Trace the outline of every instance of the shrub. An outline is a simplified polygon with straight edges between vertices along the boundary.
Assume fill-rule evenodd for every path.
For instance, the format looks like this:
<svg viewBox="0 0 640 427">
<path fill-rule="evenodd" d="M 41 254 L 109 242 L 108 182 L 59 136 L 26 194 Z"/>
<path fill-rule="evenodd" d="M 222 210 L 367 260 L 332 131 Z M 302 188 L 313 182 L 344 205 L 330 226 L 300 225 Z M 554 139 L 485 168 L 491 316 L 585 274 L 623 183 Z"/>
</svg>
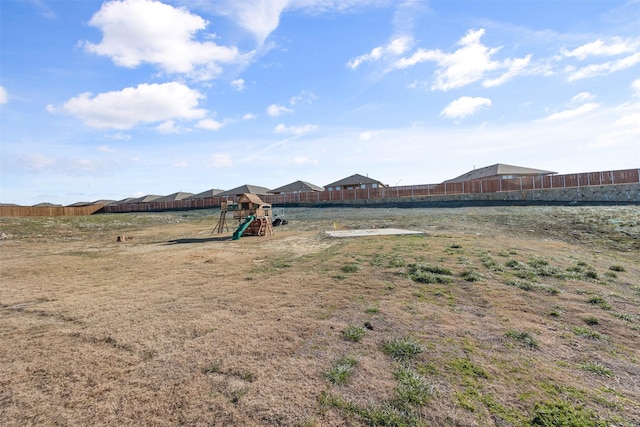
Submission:
<svg viewBox="0 0 640 427">
<path fill-rule="evenodd" d="M 613 265 L 609 267 L 609 271 L 610 270 L 617 272 L 625 272 L 626 270 L 623 266 L 619 265 Z"/>
</svg>

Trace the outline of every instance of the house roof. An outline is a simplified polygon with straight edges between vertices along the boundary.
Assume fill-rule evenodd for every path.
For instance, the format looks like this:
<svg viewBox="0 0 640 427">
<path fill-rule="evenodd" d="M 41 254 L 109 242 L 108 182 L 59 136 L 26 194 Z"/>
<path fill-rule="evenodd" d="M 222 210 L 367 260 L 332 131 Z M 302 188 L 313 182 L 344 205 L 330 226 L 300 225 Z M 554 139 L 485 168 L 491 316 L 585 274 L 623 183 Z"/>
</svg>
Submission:
<svg viewBox="0 0 640 427">
<path fill-rule="evenodd" d="M 262 195 L 267 195 L 270 190 L 267 188 L 258 186 L 250 185 L 245 184 L 245 185 L 229 190 L 216 194 L 216 196 L 239 196 L 243 194 L 248 193 Z"/>
<path fill-rule="evenodd" d="M 137 198 L 130 199 L 126 199 L 122 202 L 125 203 L 143 203 L 155 201 L 160 198 L 164 197 L 165 196 L 157 195 L 147 195 Z"/>
<path fill-rule="evenodd" d="M 185 192 L 178 192 L 167 196 L 161 197 L 157 199 L 153 200 L 153 202 L 163 202 L 181 200 L 188 198 L 193 195 L 193 193 Z"/>
<path fill-rule="evenodd" d="M 523 167 L 504 164 L 497 164 L 473 170 L 454 178 L 443 182 L 450 183 L 492 177 L 503 175 L 530 176 L 558 174 L 556 172 L 543 170 Z"/>
<path fill-rule="evenodd" d="M 266 203 L 256 194 L 250 193 L 245 193 L 240 196 L 239 201 L 248 201 L 254 204 L 256 204 L 261 205 Z"/>
<path fill-rule="evenodd" d="M 212 197 L 217 196 L 218 194 L 223 192 L 223 190 L 219 189 L 211 189 L 188 197 L 188 199 L 198 199 Z"/>
<path fill-rule="evenodd" d="M 381 182 L 371 178 L 363 176 L 359 174 L 356 174 L 332 183 L 325 185 L 325 188 L 329 187 L 342 186 L 358 185 L 365 184 L 370 184 L 377 183 L 375 184 L 385 185 L 381 183 Z"/>
<path fill-rule="evenodd" d="M 33 205 L 33 207 L 64 207 L 60 204 L 55 204 L 47 202 L 44 202 L 40 203 Z"/>
<path fill-rule="evenodd" d="M 294 182 L 272 190 L 268 193 L 276 193 L 299 192 L 324 191 L 324 188 L 318 186 L 304 181 L 299 180 Z"/>
</svg>

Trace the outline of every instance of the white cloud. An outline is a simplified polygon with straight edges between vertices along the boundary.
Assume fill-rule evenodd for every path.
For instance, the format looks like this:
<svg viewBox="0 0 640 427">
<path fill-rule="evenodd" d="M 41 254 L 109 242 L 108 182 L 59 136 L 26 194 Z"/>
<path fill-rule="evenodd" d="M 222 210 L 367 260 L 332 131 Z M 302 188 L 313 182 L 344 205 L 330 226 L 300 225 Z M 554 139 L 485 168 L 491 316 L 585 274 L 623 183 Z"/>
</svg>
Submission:
<svg viewBox="0 0 640 427">
<path fill-rule="evenodd" d="M 273 117 L 277 117 L 283 114 L 287 113 L 291 113 L 294 111 L 291 109 L 287 108 L 287 107 L 275 104 L 272 104 L 267 107 L 266 111 L 269 116 Z"/>
<path fill-rule="evenodd" d="M 216 131 L 222 128 L 225 124 L 226 123 L 215 121 L 217 120 L 210 119 L 206 119 L 199 121 L 195 126 L 202 129 Z"/>
<path fill-rule="evenodd" d="M 396 57 L 405 53 L 409 48 L 413 42 L 413 38 L 406 36 L 402 36 L 391 40 L 387 45 L 381 46 L 374 48 L 368 53 L 359 56 L 348 61 L 347 66 L 354 70 L 364 63 L 367 62 L 373 62 L 378 61 L 384 58 Z"/>
<path fill-rule="evenodd" d="M 129 129 L 140 123 L 165 122 L 169 120 L 193 120 L 203 118 L 206 114 L 206 110 L 198 108 L 199 101 L 204 97 L 201 93 L 180 83 L 172 82 L 161 84 L 142 84 L 134 88 L 130 87 L 119 91 L 102 93 L 94 96 L 90 93 L 84 93 L 70 99 L 59 108 L 49 105 L 46 109 L 51 112 L 61 111 L 72 115 L 83 121 L 88 127 L 101 128 Z"/>
<path fill-rule="evenodd" d="M 253 120 L 257 118 L 258 116 L 252 113 L 247 113 L 242 116 L 242 120 Z"/>
<path fill-rule="evenodd" d="M 483 84 L 488 87 L 499 85 L 516 76 L 523 73 L 530 61 L 531 55 L 521 58 L 509 58 L 502 61 L 491 60 L 492 56 L 498 52 L 500 48 L 489 48 L 481 43 L 480 39 L 485 33 L 484 29 L 470 30 L 456 43 L 460 46 L 454 53 L 445 53 L 438 49 L 432 50 L 418 49 L 411 56 L 399 59 L 393 66 L 400 69 L 410 67 L 426 61 L 433 61 L 437 63 L 439 68 L 435 71 L 435 78 L 430 89 L 445 91 L 462 87 L 483 79 L 488 72 L 506 69 L 507 71 L 497 78 L 485 80 Z"/>
<path fill-rule="evenodd" d="M 215 2 L 207 3 L 205 5 L 217 13 L 228 17 L 240 27 L 252 34 L 259 45 L 263 44 L 270 34 L 278 28 L 282 13 L 287 10 L 298 10 L 308 14 L 319 14 L 331 12 L 339 12 L 344 13 L 356 9 L 388 3 L 384 0 L 241 0 L 219 0 Z M 182 0 L 186 4 L 192 3 Z"/>
<path fill-rule="evenodd" d="M 113 140 L 119 140 L 126 141 L 131 140 L 131 135 L 119 132 L 118 132 L 114 134 L 108 134 L 104 136 L 104 139 Z"/>
<path fill-rule="evenodd" d="M 441 115 L 450 118 L 463 118 L 467 116 L 475 114 L 480 109 L 483 107 L 487 107 L 491 106 L 492 102 L 489 98 L 463 96 L 453 101 L 442 110 Z"/>
<path fill-rule="evenodd" d="M 302 103 L 310 104 L 318 98 L 316 94 L 314 92 L 305 90 L 298 95 L 291 97 L 289 102 L 292 106 L 297 104 Z"/>
<path fill-rule="evenodd" d="M 544 119 L 546 121 L 559 121 L 573 119 L 579 117 L 592 111 L 599 107 L 599 104 L 595 103 L 586 103 L 574 109 L 565 110 L 560 112 L 551 114 Z"/>
<path fill-rule="evenodd" d="M 156 127 L 156 129 L 159 133 L 166 134 L 177 134 L 183 132 L 183 129 L 178 126 L 176 126 L 176 124 L 174 120 L 167 120 Z"/>
<path fill-rule="evenodd" d="M 590 56 L 614 56 L 634 52 L 637 50 L 639 42 L 635 41 L 624 41 L 616 36 L 608 43 L 600 39 L 593 42 L 582 45 L 575 49 L 571 50 L 562 49 L 562 55 L 569 57 L 575 57 L 581 60 L 583 60 Z"/>
<path fill-rule="evenodd" d="M 111 147 L 108 145 L 103 145 L 99 147 L 98 146 L 98 151 L 108 153 L 115 152 L 115 150 Z"/>
<path fill-rule="evenodd" d="M 173 167 L 176 168 L 187 168 L 189 165 L 187 161 L 186 160 L 182 160 L 173 164 Z"/>
<path fill-rule="evenodd" d="M 217 168 L 228 168 L 233 166 L 232 157 L 228 154 L 217 154 L 213 155 L 212 154 L 209 164 L 210 167 Z"/>
<path fill-rule="evenodd" d="M 3 86 L 0 86 L 0 105 L 3 104 L 7 103 L 8 99 L 8 94 L 6 90 Z"/>
<path fill-rule="evenodd" d="M 279 26 L 280 16 L 286 7 L 292 2 L 289 0 L 245 0 L 241 1 L 228 1 L 224 6 L 226 10 L 224 13 L 231 17 L 239 26 L 253 34 L 258 44 L 263 44 L 267 37 Z"/>
<path fill-rule="evenodd" d="M 298 136 L 304 134 L 317 130 L 318 126 L 309 124 L 298 126 L 292 126 L 288 127 L 283 124 L 278 124 L 275 129 L 275 132 L 279 134 L 289 134 Z"/>
<path fill-rule="evenodd" d="M 638 80 L 635 80 L 631 83 L 631 87 L 633 91 L 633 96 L 638 97 L 640 97 L 640 79 L 636 79 Z"/>
<path fill-rule="evenodd" d="M 640 113 L 634 113 L 636 114 L 631 114 L 624 116 L 617 120 L 614 124 L 617 126 L 629 126 L 634 127 L 640 131 Z"/>
<path fill-rule="evenodd" d="M 19 163 L 24 167 L 29 170 L 36 171 L 40 171 L 45 170 L 51 167 L 55 164 L 56 160 L 53 158 L 49 157 L 39 154 L 30 154 L 22 156 L 19 160 Z"/>
<path fill-rule="evenodd" d="M 608 74 L 626 69 L 640 63 L 640 52 L 634 54 L 618 60 L 597 64 L 591 64 L 581 68 L 567 67 L 565 71 L 569 72 L 568 81 L 573 81 L 585 78 L 588 78 Z"/>
<path fill-rule="evenodd" d="M 244 79 L 236 79 L 230 82 L 231 86 L 238 91 L 242 92 L 245 88 L 245 83 Z"/>
<path fill-rule="evenodd" d="M 500 85 L 515 77 L 519 75 L 529 66 L 532 55 L 528 55 L 523 58 L 508 59 L 503 62 L 503 65 L 509 69 L 507 71 L 497 78 L 483 81 L 483 87 L 492 87 Z"/>
<path fill-rule="evenodd" d="M 574 102 L 582 102 L 593 99 L 594 95 L 588 92 L 581 92 L 573 97 L 571 101 Z"/>
<path fill-rule="evenodd" d="M 220 46 L 211 41 L 201 42 L 194 40 L 196 33 L 206 28 L 208 22 L 199 16 L 191 14 L 185 9 L 177 8 L 152 0 L 107 1 L 90 19 L 89 24 L 102 30 L 104 39 L 99 43 L 84 42 L 85 49 L 93 53 L 110 57 L 116 65 L 131 68 L 136 67 L 142 63 L 150 63 L 169 73 L 177 73 L 186 74 L 195 79 L 206 80 L 214 78 L 222 72 L 221 64 L 243 63 L 248 61 L 252 54 L 241 55 L 237 48 Z"/>
<path fill-rule="evenodd" d="M 360 140 L 364 141 L 368 141 L 372 139 L 374 135 L 375 134 L 371 131 L 367 131 L 360 133 L 359 136 L 358 136 Z"/>
</svg>

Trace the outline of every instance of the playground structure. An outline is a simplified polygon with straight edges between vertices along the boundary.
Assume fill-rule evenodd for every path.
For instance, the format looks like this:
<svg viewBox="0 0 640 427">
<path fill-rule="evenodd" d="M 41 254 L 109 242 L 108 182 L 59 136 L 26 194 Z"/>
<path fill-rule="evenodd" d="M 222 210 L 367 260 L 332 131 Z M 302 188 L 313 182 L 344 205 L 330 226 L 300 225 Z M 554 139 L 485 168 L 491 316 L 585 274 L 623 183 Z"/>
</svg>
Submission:
<svg viewBox="0 0 640 427">
<path fill-rule="evenodd" d="M 214 229 L 219 235 L 226 229 L 228 232 L 227 215 L 228 212 L 232 212 L 234 219 L 238 221 L 238 226 L 233 234 L 232 240 L 237 240 L 243 236 L 258 236 L 273 235 L 272 216 L 272 209 L 271 205 L 263 202 L 258 195 L 250 193 L 243 193 L 236 204 L 229 200 L 221 201 L 221 211 L 220 218 Z"/>
</svg>

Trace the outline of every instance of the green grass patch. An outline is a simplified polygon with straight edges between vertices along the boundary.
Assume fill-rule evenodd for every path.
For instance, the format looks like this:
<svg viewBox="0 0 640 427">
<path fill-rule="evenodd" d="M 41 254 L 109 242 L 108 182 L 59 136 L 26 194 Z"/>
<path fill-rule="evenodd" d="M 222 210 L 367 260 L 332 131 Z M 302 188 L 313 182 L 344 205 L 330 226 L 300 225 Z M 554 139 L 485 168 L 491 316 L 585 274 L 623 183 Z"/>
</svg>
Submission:
<svg viewBox="0 0 640 427">
<path fill-rule="evenodd" d="M 583 319 L 583 320 L 587 325 L 592 326 L 600 324 L 600 322 L 598 318 L 594 316 L 588 316 L 584 318 Z"/>
<path fill-rule="evenodd" d="M 582 406 L 574 406 L 565 401 L 550 401 L 536 404 L 534 410 L 530 423 L 532 427 L 538 426 L 543 427 L 607 427 L 608 423 L 602 420 L 591 410 Z"/>
<path fill-rule="evenodd" d="M 587 300 L 587 302 L 593 305 L 597 305 L 599 307 L 604 310 L 611 310 L 612 308 L 611 304 L 604 298 L 602 296 L 594 295 Z"/>
<path fill-rule="evenodd" d="M 341 271 L 345 273 L 354 273 L 360 270 L 360 265 L 358 264 L 352 263 L 354 264 L 348 264 L 341 267 Z"/>
<path fill-rule="evenodd" d="M 346 340 L 354 342 L 358 342 L 364 337 L 365 333 L 364 328 L 354 325 L 349 325 L 343 332 L 343 336 Z"/>
<path fill-rule="evenodd" d="M 587 327 L 575 326 L 571 329 L 576 335 L 588 338 L 590 339 L 603 340 L 605 339 L 605 336 L 596 331 L 593 330 Z"/>
<path fill-rule="evenodd" d="M 449 367 L 458 375 L 463 377 L 467 377 L 477 379 L 479 378 L 484 379 L 488 379 L 489 377 L 487 373 L 483 368 L 479 366 L 474 364 L 470 359 L 466 358 L 457 358 L 448 363 Z"/>
<path fill-rule="evenodd" d="M 351 376 L 355 367 L 357 366 L 358 362 L 354 357 L 348 356 L 343 356 L 334 363 L 331 369 L 325 372 L 325 377 L 332 383 L 338 385 L 345 383 L 347 379 Z"/>
<path fill-rule="evenodd" d="M 397 404 L 402 407 L 409 405 L 418 406 L 424 405 L 433 392 L 433 388 L 425 381 L 425 379 L 413 370 L 406 367 L 401 367 L 395 374 L 395 376 L 397 383 L 395 390 L 396 400 Z"/>
<path fill-rule="evenodd" d="M 482 280 L 483 276 L 479 273 L 476 271 L 471 269 L 467 269 L 461 273 L 461 276 L 465 281 L 470 282 L 477 282 Z"/>
<path fill-rule="evenodd" d="M 511 339 L 528 348 L 533 349 L 537 349 L 538 345 L 537 341 L 534 336 L 530 333 L 525 331 L 521 331 L 513 329 L 509 329 L 505 334 L 506 337 Z"/>
<path fill-rule="evenodd" d="M 430 265 L 423 263 L 413 263 L 408 265 L 407 272 L 409 277 L 414 281 L 420 283 L 425 283 L 429 284 L 438 283 L 447 284 L 452 282 L 451 276 L 453 274 L 450 269 L 443 267 Z"/>
<path fill-rule="evenodd" d="M 613 377 L 613 372 L 607 368 L 603 365 L 597 362 L 588 362 L 579 366 L 582 370 L 596 374 L 602 376 L 609 377 Z"/>
<path fill-rule="evenodd" d="M 399 361 L 405 362 L 413 358 L 418 354 L 423 352 L 424 350 L 421 344 L 416 340 L 409 338 L 399 338 L 389 341 L 384 344 L 382 349 L 384 353 Z"/>
</svg>

